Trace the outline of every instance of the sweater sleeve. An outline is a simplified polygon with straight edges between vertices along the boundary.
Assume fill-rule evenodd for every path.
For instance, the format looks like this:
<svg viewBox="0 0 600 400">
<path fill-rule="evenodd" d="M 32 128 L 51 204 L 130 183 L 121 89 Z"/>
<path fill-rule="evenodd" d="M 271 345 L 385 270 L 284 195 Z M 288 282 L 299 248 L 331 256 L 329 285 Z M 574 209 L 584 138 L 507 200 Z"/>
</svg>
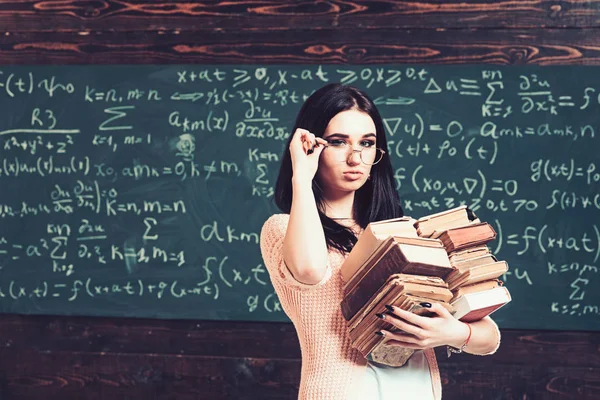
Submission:
<svg viewBox="0 0 600 400">
<path fill-rule="evenodd" d="M 315 284 L 307 284 L 297 281 L 288 268 L 283 259 L 283 244 L 289 219 L 289 214 L 275 214 L 268 219 L 263 225 L 260 236 L 260 245 L 263 261 L 272 281 L 277 281 L 285 286 L 295 289 L 306 291 L 321 286 L 327 282 L 332 274 L 331 263 L 328 256 L 325 274 L 321 281 Z"/>
</svg>

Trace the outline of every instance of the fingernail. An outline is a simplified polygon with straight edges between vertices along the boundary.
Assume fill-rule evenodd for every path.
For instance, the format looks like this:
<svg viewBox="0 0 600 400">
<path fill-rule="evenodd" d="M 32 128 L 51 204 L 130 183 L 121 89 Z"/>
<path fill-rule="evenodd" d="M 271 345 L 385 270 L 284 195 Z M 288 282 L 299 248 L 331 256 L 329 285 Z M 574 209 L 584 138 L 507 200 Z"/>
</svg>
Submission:
<svg viewBox="0 0 600 400">
<path fill-rule="evenodd" d="M 378 318 L 385 319 L 385 315 L 382 313 L 379 313 L 375 314 Z"/>
<path fill-rule="evenodd" d="M 427 302 L 424 302 L 420 303 L 420 305 L 427 308 L 431 308 L 432 306 L 432 304 Z"/>
<path fill-rule="evenodd" d="M 390 305 L 386 305 L 385 307 L 391 312 L 394 312 L 394 307 Z"/>
<path fill-rule="evenodd" d="M 380 331 L 377 331 L 374 333 L 380 336 L 384 336 L 384 333 Z"/>
<path fill-rule="evenodd" d="M 312 154 L 314 151 L 313 149 L 308 149 L 307 152 L 308 155 Z"/>
</svg>

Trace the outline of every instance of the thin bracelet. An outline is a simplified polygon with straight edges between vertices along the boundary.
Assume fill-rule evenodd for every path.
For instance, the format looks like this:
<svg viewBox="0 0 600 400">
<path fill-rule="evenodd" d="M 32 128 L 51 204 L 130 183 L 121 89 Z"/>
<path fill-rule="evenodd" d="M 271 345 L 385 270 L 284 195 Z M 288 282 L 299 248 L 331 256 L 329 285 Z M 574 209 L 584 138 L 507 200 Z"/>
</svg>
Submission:
<svg viewBox="0 0 600 400">
<path fill-rule="evenodd" d="M 453 352 L 457 354 L 462 353 L 468 344 L 470 340 L 472 332 L 472 331 L 471 327 L 469 323 L 466 323 L 469 329 L 469 333 L 467 338 L 463 345 L 459 348 L 456 348 L 448 345 L 447 348 L 447 354 L 449 358 Z"/>
</svg>

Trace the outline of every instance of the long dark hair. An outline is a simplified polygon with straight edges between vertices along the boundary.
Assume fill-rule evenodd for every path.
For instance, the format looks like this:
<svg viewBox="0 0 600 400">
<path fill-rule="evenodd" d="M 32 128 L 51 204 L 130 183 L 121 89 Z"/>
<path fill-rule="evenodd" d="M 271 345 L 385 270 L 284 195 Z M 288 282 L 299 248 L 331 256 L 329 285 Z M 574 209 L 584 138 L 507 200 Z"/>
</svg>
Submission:
<svg viewBox="0 0 600 400">
<path fill-rule="evenodd" d="M 318 137 L 322 137 L 331 119 L 340 112 L 352 109 L 356 109 L 366 113 L 372 118 L 376 128 L 376 140 L 379 148 L 387 149 L 387 142 L 381 117 L 375 105 L 365 92 L 351 86 L 339 84 L 328 84 L 319 89 L 308 98 L 300 109 L 293 129 L 286 145 L 276 183 L 274 196 L 276 205 L 284 212 L 290 214 L 292 199 L 292 165 L 289 147 L 294 132 L 299 128 L 306 129 Z M 356 192 L 353 207 L 353 217 L 363 229 L 371 222 L 404 216 L 398 194 L 394 188 L 393 169 L 387 152 L 380 162 L 372 166 L 369 180 Z M 328 248 L 334 248 L 344 252 L 350 252 L 357 239 L 352 231 L 326 216 L 324 212 L 325 199 L 317 178 L 312 181 L 312 187 Z"/>
</svg>

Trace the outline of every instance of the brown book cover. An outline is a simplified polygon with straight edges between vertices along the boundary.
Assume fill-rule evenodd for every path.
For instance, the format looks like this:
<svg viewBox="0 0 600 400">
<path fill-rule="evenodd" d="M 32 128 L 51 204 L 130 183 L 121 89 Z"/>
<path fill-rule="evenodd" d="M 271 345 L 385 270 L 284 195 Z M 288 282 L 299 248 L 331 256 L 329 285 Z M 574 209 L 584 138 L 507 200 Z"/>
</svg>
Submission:
<svg viewBox="0 0 600 400">
<path fill-rule="evenodd" d="M 414 353 L 414 349 L 407 348 L 392 344 L 388 344 L 388 341 L 383 341 L 378 344 L 375 347 L 371 352 L 368 358 L 380 364 L 387 365 L 393 367 L 402 367 Z"/>
<path fill-rule="evenodd" d="M 485 222 L 471 224 L 468 226 L 450 229 L 443 232 L 439 238 L 442 242 L 448 253 L 470 247 L 488 243 L 496 238 L 496 233 L 491 225 Z"/>
<path fill-rule="evenodd" d="M 411 238 L 396 236 L 389 236 L 382 242 L 368 258 L 350 280 L 344 284 L 344 292 L 346 293 L 360 281 L 368 271 L 372 268 L 374 264 L 380 260 L 387 251 L 393 246 L 397 244 L 408 244 L 418 246 L 423 248 L 427 248 L 429 247 L 439 249 L 444 249 L 442 242 L 436 239 L 422 238 Z"/>
<path fill-rule="evenodd" d="M 395 243 L 361 277 L 354 286 L 346 291 L 342 304 L 342 312 L 346 319 L 350 318 L 364 306 L 367 302 L 387 280 L 393 274 L 398 273 L 439 277 L 443 279 L 453 270 L 443 248 L 426 248 L 419 246 L 399 243 Z"/>
<path fill-rule="evenodd" d="M 370 223 L 361 234 L 358 239 L 352 250 L 348 255 L 340 268 L 341 275 L 344 282 L 348 282 L 381 243 L 390 236 L 418 237 L 417 233 L 413 225 L 413 220 L 409 217 L 398 218 L 380 221 Z"/>
</svg>

